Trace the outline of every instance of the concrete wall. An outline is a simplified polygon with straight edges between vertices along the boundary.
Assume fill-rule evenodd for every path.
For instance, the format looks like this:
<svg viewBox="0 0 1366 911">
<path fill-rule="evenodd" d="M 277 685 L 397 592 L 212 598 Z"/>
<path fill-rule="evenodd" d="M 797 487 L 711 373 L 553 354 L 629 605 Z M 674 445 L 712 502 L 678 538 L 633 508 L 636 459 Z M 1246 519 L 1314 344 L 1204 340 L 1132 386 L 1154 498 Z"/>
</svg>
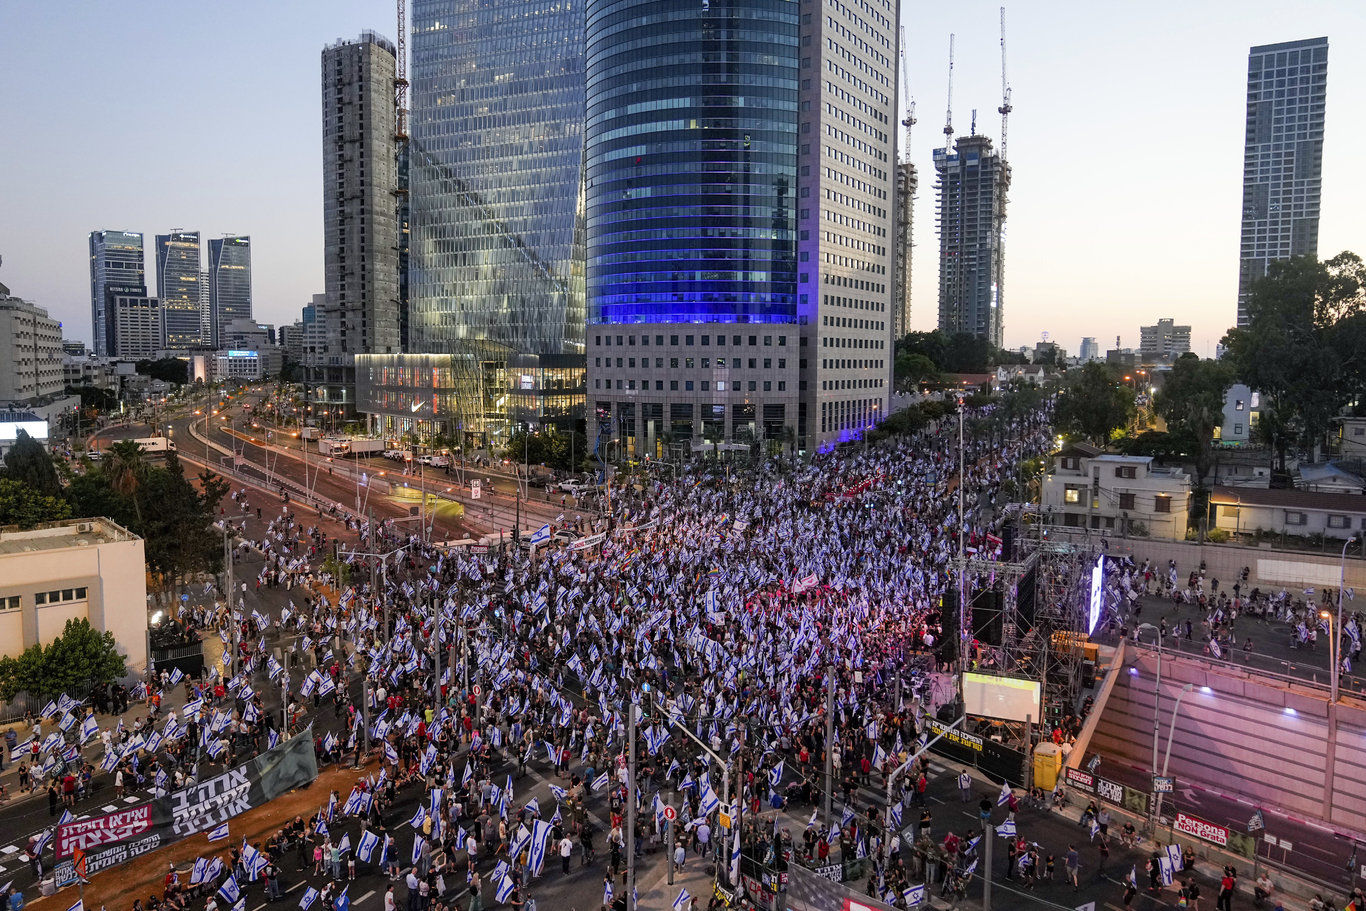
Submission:
<svg viewBox="0 0 1366 911">
<path fill-rule="evenodd" d="M 1325 820 L 1351 830 L 1361 830 L 1366 813 L 1366 758 L 1359 746 L 1366 741 L 1366 703 L 1346 698 L 1337 706 L 1335 738 L 1325 691 L 1241 674 L 1235 669 L 1217 669 L 1199 660 L 1164 655 L 1158 765 L 1162 762 L 1175 698 L 1187 682 L 1195 686 L 1182 698 L 1172 743 L 1169 772 L 1178 782 L 1201 785 L 1297 815 Z M 1152 764 L 1156 654 L 1150 650 L 1130 649 L 1089 746 L 1105 758 L 1146 769 Z M 1330 756 L 1329 740 L 1336 741 Z"/>
</svg>

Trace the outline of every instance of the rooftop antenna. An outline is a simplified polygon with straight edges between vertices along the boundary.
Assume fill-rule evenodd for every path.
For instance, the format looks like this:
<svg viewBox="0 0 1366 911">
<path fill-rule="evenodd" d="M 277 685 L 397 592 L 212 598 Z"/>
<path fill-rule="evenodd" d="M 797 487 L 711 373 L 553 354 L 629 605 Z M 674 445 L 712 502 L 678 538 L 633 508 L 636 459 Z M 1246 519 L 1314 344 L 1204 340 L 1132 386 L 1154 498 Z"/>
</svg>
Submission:
<svg viewBox="0 0 1366 911">
<path fill-rule="evenodd" d="M 1008 115 L 1012 111 L 1011 98 L 1011 90 L 1008 83 L 1007 73 L 1005 14 L 1005 7 L 1000 7 L 1000 36 L 1001 58 L 1002 104 L 997 110 L 1001 115 L 1001 124 L 1000 143 L 1001 147 L 1000 156 L 1002 160 L 1006 160 L 1007 134 L 1007 127 Z"/>
<path fill-rule="evenodd" d="M 903 161 L 911 162 L 911 128 L 916 122 L 915 112 L 916 106 L 915 102 L 911 97 L 905 51 L 906 42 L 905 27 L 901 25 L 900 32 L 900 72 L 902 93 L 908 100 L 907 116 L 902 121 L 904 132 Z"/>
<path fill-rule="evenodd" d="M 949 46 L 948 92 L 945 124 L 943 130 L 945 137 L 946 149 L 952 145 L 953 130 L 952 123 L 952 83 L 954 63 L 954 47 L 955 37 L 951 32 Z"/>
<path fill-rule="evenodd" d="M 975 136 L 976 134 L 976 125 L 977 109 L 973 108 L 970 123 L 970 135 Z"/>
</svg>

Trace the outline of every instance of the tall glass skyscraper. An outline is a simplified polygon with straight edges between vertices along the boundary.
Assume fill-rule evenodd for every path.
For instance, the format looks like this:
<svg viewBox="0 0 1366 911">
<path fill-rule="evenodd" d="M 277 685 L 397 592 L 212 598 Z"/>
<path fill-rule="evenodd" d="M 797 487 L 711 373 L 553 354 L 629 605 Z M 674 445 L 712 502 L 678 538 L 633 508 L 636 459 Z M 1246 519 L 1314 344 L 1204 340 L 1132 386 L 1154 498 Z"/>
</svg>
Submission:
<svg viewBox="0 0 1366 911">
<path fill-rule="evenodd" d="M 156 236 L 157 252 L 157 288 L 162 307 L 162 328 L 166 347 L 175 349 L 197 347 L 206 343 L 201 322 L 201 257 L 199 232 L 187 232 L 176 230 L 169 234 Z"/>
<path fill-rule="evenodd" d="M 208 275 L 210 323 L 213 337 L 209 343 L 214 349 L 220 347 L 223 326 L 236 319 L 252 317 L 251 260 L 251 238 L 241 235 L 209 239 L 209 266 Z"/>
<path fill-rule="evenodd" d="M 937 175 L 939 237 L 939 329 L 946 334 L 964 333 L 989 340 L 996 348 L 1002 345 L 1004 298 L 1004 226 L 1012 168 L 997 154 L 989 137 L 975 134 L 957 137 L 953 148 L 934 149 L 933 160 Z"/>
<path fill-rule="evenodd" d="M 1247 304 L 1252 284 L 1266 275 L 1269 263 L 1296 255 L 1317 255 L 1325 116 L 1328 40 L 1323 37 L 1252 47 L 1249 54 L 1237 322 L 1240 327 L 1248 324 Z"/>
<path fill-rule="evenodd" d="M 813 448 L 859 435 L 885 414 L 890 358 L 894 235 L 897 2 L 873 0 L 856 5 L 830 0 L 587 0 L 587 62 L 588 394 L 591 436 L 619 440 L 624 455 L 658 456 L 681 447 L 736 441 L 760 446 Z"/>
<path fill-rule="evenodd" d="M 472 350 L 539 355 L 582 355 L 584 335 L 582 201 L 581 189 L 584 103 L 583 0 L 414 0 L 412 42 L 410 269 L 410 351 L 444 353 Z"/>
<path fill-rule="evenodd" d="M 89 236 L 93 349 L 96 356 L 104 357 L 112 355 L 108 342 L 110 330 L 108 317 L 111 305 L 108 292 L 112 288 L 145 288 L 146 283 L 144 259 L 143 235 L 137 232 L 100 230 L 91 232 Z"/>
</svg>

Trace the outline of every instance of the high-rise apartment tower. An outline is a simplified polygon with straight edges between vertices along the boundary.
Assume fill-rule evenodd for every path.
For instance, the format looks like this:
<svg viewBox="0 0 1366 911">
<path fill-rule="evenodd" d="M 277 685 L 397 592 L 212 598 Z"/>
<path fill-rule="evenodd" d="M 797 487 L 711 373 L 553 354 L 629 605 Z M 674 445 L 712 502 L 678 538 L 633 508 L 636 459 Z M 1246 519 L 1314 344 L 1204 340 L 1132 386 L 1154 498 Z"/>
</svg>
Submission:
<svg viewBox="0 0 1366 911">
<path fill-rule="evenodd" d="M 1317 255 L 1322 176 L 1328 42 L 1326 37 L 1253 47 L 1249 52 L 1237 317 L 1239 327 L 1248 324 L 1247 304 L 1253 282 L 1265 276 L 1270 262 L 1299 255 Z"/>
<path fill-rule="evenodd" d="M 987 339 L 997 348 L 1002 344 L 1004 292 L 1004 226 L 1011 168 L 993 149 L 992 141 L 984 135 L 958 136 L 952 149 L 934 149 L 933 157 L 937 176 L 939 243 L 939 329 L 948 334 L 964 333 Z"/>
</svg>

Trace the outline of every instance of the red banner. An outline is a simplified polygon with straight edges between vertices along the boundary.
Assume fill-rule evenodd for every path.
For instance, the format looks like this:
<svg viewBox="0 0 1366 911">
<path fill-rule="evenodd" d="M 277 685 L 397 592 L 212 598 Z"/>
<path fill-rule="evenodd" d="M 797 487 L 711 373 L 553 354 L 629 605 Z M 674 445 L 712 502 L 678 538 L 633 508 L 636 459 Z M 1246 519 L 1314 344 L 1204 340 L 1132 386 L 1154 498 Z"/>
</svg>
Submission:
<svg viewBox="0 0 1366 911">
<path fill-rule="evenodd" d="M 1187 815 L 1183 813 L 1178 813 L 1174 825 L 1174 829 L 1179 832 L 1209 841 L 1222 847 L 1228 846 L 1228 831 L 1225 827 Z"/>
</svg>

